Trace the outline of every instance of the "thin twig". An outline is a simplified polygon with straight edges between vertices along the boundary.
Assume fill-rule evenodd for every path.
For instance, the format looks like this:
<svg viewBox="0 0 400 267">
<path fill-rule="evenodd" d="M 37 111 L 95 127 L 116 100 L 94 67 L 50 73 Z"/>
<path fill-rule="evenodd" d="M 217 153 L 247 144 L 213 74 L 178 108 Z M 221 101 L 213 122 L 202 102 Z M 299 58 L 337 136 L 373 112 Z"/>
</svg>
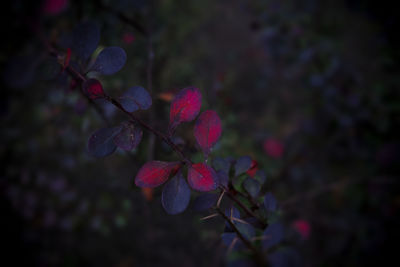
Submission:
<svg viewBox="0 0 400 267">
<path fill-rule="evenodd" d="M 248 239 L 243 236 L 236 226 L 228 216 L 218 207 L 217 206 L 216 210 L 224 219 L 230 226 L 232 230 L 236 233 L 238 239 L 239 238 L 245 245 L 245 246 L 253 252 L 257 261 L 260 265 L 261 266 L 266 266 L 266 264 L 265 260 L 263 256 L 260 252 Z"/>
<path fill-rule="evenodd" d="M 266 223 L 262 220 L 252 211 L 247 207 L 238 199 L 229 191 L 226 192 L 226 193 L 228 197 L 234 201 L 240 207 L 241 207 L 248 216 L 253 217 L 258 221 L 263 228 L 267 227 L 267 223 Z"/>
<path fill-rule="evenodd" d="M 216 213 L 214 214 L 213 214 L 203 217 L 200 219 L 201 221 L 216 217 L 220 214 Z"/>
</svg>

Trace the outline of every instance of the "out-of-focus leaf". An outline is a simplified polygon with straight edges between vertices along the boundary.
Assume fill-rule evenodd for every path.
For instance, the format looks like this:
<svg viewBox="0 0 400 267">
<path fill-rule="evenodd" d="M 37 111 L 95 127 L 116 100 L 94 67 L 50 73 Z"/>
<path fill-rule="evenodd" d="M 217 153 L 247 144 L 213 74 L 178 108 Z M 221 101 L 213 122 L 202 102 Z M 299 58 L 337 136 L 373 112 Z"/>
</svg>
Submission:
<svg viewBox="0 0 400 267">
<path fill-rule="evenodd" d="M 215 111 L 211 110 L 207 110 L 202 113 L 197 120 L 194 129 L 194 135 L 206 158 L 210 152 L 211 148 L 216 144 L 220 137 L 222 132 L 221 123 L 220 119 Z"/>
<path fill-rule="evenodd" d="M 170 112 L 170 116 L 169 131 L 172 133 L 179 124 L 183 122 L 189 122 L 195 119 L 200 111 L 202 97 L 200 92 L 197 88 L 193 87 L 189 87 L 180 91 L 174 98 L 171 104 Z"/>
<path fill-rule="evenodd" d="M 80 59 L 84 60 L 88 59 L 97 47 L 100 39 L 100 30 L 98 26 L 94 22 L 89 21 L 78 24 L 72 32 L 72 38 L 71 49 Z"/>
<path fill-rule="evenodd" d="M 124 109 L 128 111 L 129 112 L 133 112 L 139 110 L 137 109 L 147 110 L 152 104 L 152 100 L 150 95 L 147 90 L 146 91 L 143 87 L 137 86 L 136 86 L 129 88 L 120 98 L 120 102 Z"/>
<path fill-rule="evenodd" d="M 260 190 L 260 185 L 258 181 L 252 178 L 248 177 L 243 183 L 242 185 L 245 190 L 253 197 L 256 197 L 258 194 Z"/>
<path fill-rule="evenodd" d="M 215 205 L 218 199 L 218 194 L 206 193 L 197 197 L 193 202 L 192 206 L 193 210 L 198 211 L 204 211 L 209 209 L 214 205 Z"/>
<path fill-rule="evenodd" d="M 223 186 L 228 187 L 229 177 L 227 173 L 225 171 L 221 170 L 219 171 L 217 171 L 217 173 L 219 180 L 219 184 Z"/>
<path fill-rule="evenodd" d="M 264 205 L 267 211 L 272 212 L 270 211 L 275 211 L 277 208 L 277 202 L 275 198 L 271 192 L 267 192 L 264 198 Z"/>
<path fill-rule="evenodd" d="M 268 249 L 276 245 L 282 241 L 284 236 L 284 230 L 283 226 L 279 223 L 272 223 L 274 224 L 270 224 L 266 229 L 263 234 L 264 236 L 263 243 L 263 247 L 264 249 Z"/>
<path fill-rule="evenodd" d="M 120 132 L 114 138 L 114 143 L 119 147 L 124 150 L 129 151 L 133 149 L 138 146 L 142 139 L 143 132 L 142 131 L 139 127 L 131 123 L 127 124 L 125 124 Z"/>
<path fill-rule="evenodd" d="M 232 206 L 228 208 L 225 211 L 225 215 L 230 218 L 240 218 L 240 213 L 238 209 L 234 206 Z"/>
<path fill-rule="evenodd" d="M 140 187 L 147 187 L 151 188 L 156 187 L 162 184 L 167 181 L 170 175 L 175 172 L 180 168 L 181 164 L 180 162 L 171 162 L 155 161 L 151 161 L 144 164 L 139 171 L 135 179 L 135 184 Z"/>
<path fill-rule="evenodd" d="M 198 191 L 211 191 L 217 189 L 218 177 L 215 171 L 209 166 L 203 163 L 196 163 L 189 167 L 188 174 L 188 180 L 190 187 Z"/>
<path fill-rule="evenodd" d="M 255 230 L 253 226 L 251 224 L 239 222 L 236 222 L 234 223 L 236 227 L 239 231 L 245 238 L 249 239 L 249 240 L 255 236 Z"/>
<path fill-rule="evenodd" d="M 92 155 L 96 157 L 104 157 L 114 152 L 116 148 L 116 147 L 113 141 L 113 137 L 117 134 L 118 134 L 121 129 L 121 127 L 112 127 L 108 128 L 103 128 L 96 131 L 92 134 L 88 141 L 88 152 Z"/>
<path fill-rule="evenodd" d="M 215 157 L 212 162 L 212 164 L 215 170 L 218 171 L 222 170 L 223 171 L 228 174 L 229 174 L 231 163 L 229 160 L 219 157 Z"/>
<path fill-rule="evenodd" d="M 269 254 L 268 256 L 268 260 L 271 266 L 272 267 L 294 267 L 292 266 L 298 267 L 303 266 L 302 263 L 300 255 L 297 251 L 291 248 L 286 248 L 284 249 L 280 249 Z"/>
<path fill-rule="evenodd" d="M 106 75 L 110 75 L 115 73 L 122 69 L 126 62 L 127 56 L 125 52 L 122 48 L 118 47 L 108 47 L 104 49 L 103 49 L 97 57 L 95 62 L 93 66 L 92 65 L 91 70 L 96 71 L 102 74 Z"/>
<path fill-rule="evenodd" d="M 258 170 L 255 175 L 254 178 L 255 179 L 262 185 L 265 183 L 266 179 L 266 175 L 264 171 L 262 170 Z"/>
<path fill-rule="evenodd" d="M 226 246 L 230 246 L 235 238 L 237 237 L 236 234 L 237 233 L 226 232 L 221 235 L 221 239 L 224 245 L 225 244 Z"/>
<path fill-rule="evenodd" d="M 250 169 L 252 162 L 252 161 L 251 157 L 247 156 L 243 156 L 236 160 L 235 167 L 235 176 L 237 176 L 241 174 L 246 172 L 246 171 Z"/>
<path fill-rule="evenodd" d="M 239 191 L 242 191 L 243 186 L 242 186 L 244 181 L 248 178 L 247 177 L 243 175 L 241 176 L 236 176 L 232 178 L 232 184 L 235 189 Z"/>
<path fill-rule="evenodd" d="M 183 212 L 187 207 L 189 203 L 191 191 L 183 176 L 181 172 L 180 172 L 174 177 L 164 186 L 162 194 L 162 204 L 165 210 L 169 214 L 177 214 Z"/>
</svg>

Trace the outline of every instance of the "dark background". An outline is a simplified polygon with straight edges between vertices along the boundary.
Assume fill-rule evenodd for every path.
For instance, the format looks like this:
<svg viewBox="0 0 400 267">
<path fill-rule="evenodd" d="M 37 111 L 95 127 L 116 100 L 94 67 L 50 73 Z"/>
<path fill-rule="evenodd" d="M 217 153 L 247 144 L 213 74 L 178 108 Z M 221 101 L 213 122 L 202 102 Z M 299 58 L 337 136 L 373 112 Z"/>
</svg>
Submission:
<svg viewBox="0 0 400 267">
<path fill-rule="evenodd" d="M 203 109 L 216 109 L 223 122 L 223 137 L 213 152 L 213 156 L 251 156 L 268 175 L 267 188 L 275 194 L 281 205 L 281 217 L 287 228 L 285 242 L 301 255 L 301 266 L 382 266 L 391 264 L 399 238 L 398 221 L 400 198 L 398 193 L 399 153 L 398 127 L 400 117 L 399 86 L 399 49 L 397 10 L 387 1 L 210 1 L 102 1 L 151 30 L 154 49 L 152 107 L 155 128 L 165 129 L 168 122 L 169 103 L 161 94 L 172 94 L 187 86 L 197 86 L 203 93 Z M 97 1 L 68 1 L 66 8 L 56 14 L 43 13 L 43 3 L 32 1 L 8 1 L 1 10 L 2 36 L 0 58 L 2 76 L 0 108 L 2 130 L 0 155 L 2 164 L 0 185 L 2 265 L 9 266 L 220 266 L 231 262 L 220 240 L 223 221 L 199 222 L 200 215 L 189 209 L 179 216 L 166 215 L 160 204 L 160 187 L 153 192 L 153 200 L 149 201 L 133 183 L 138 168 L 150 158 L 166 160 L 175 155 L 157 140 L 154 149 L 149 146 L 150 135 L 145 132 L 142 144 L 130 154 L 119 151 L 103 159 L 94 159 L 86 153 L 86 142 L 91 133 L 105 124 L 63 74 L 52 80 L 45 78 L 45 63 L 40 63 L 32 77 L 30 63 L 46 57 L 46 51 L 33 30 L 38 25 L 52 41 L 57 42 L 81 20 L 92 19 L 101 27 L 101 46 L 122 46 L 128 54 L 127 64 L 118 74 L 101 79 L 108 93 L 116 96 L 129 86 L 140 85 L 146 87 L 147 41 L 136 28 L 119 20 L 110 10 L 102 9 Z M 192 133 L 193 124 L 186 124 L 178 131 L 194 160 L 200 159 Z M 262 146 L 269 138 L 284 146 L 284 156 L 274 158 Z M 301 239 L 292 224 L 299 219 L 308 222 L 311 230 L 309 238 Z M 124 117 L 110 107 L 102 106 L 109 120 L 119 122 Z M 123 40 L 125 35 L 134 36 L 132 43 Z M 148 121 L 150 112 L 139 114 Z"/>
</svg>

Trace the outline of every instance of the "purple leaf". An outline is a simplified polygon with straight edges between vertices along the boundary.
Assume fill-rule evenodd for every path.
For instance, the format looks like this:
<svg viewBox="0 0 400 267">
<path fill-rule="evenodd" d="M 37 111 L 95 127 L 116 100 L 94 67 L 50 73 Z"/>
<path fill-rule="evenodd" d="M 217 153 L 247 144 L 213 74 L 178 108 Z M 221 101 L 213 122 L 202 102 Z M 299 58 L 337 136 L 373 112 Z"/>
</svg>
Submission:
<svg viewBox="0 0 400 267">
<path fill-rule="evenodd" d="M 210 193 L 206 193 L 199 196 L 194 200 L 192 205 L 192 209 L 196 211 L 204 211 L 209 209 L 216 204 L 216 203 L 218 199 L 218 195 Z"/>
<path fill-rule="evenodd" d="M 92 65 L 91 70 L 96 71 L 102 74 L 106 75 L 110 75 L 115 73 L 122 69 L 126 62 L 127 56 L 125 52 L 122 48 L 118 47 L 108 47 L 104 49 L 103 49 L 97 57 L 95 62 L 93 66 Z"/>
<path fill-rule="evenodd" d="M 248 177 L 243 183 L 242 185 L 246 192 L 247 191 L 252 197 L 256 197 L 258 194 L 260 190 L 260 185 L 258 181 L 252 178 Z"/>
<path fill-rule="evenodd" d="M 274 224 L 270 224 L 264 232 L 263 235 L 264 235 L 263 246 L 264 249 L 268 249 L 276 245 L 281 242 L 284 236 L 284 230 L 283 226 L 279 223 L 272 223 Z"/>
<path fill-rule="evenodd" d="M 230 169 L 231 165 L 231 163 L 228 159 L 219 157 L 215 157 L 212 162 L 212 164 L 215 170 L 218 171 L 222 170 L 223 171 L 228 174 L 229 174 Z"/>
<path fill-rule="evenodd" d="M 169 214 L 177 214 L 183 212 L 187 207 L 189 203 L 191 191 L 183 176 L 181 172 L 180 172 L 166 184 L 163 189 L 162 196 L 162 204 L 165 210 Z"/>
<path fill-rule="evenodd" d="M 272 193 L 269 192 L 265 194 L 264 201 L 264 205 L 267 211 L 272 212 L 270 211 L 275 211 L 277 208 L 277 202 L 275 198 Z"/>
<path fill-rule="evenodd" d="M 218 179 L 219 184 L 223 186 L 228 187 L 229 177 L 227 173 L 225 171 L 221 170 L 217 172 L 217 173 L 219 180 Z"/>
<path fill-rule="evenodd" d="M 254 178 L 255 179 L 262 185 L 265 183 L 266 179 L 266 175 L 264 171 L 262 170 L 258 170 L 255 175 Z"/>
<path fill-rule="evenodd" d="M 237 176 L 241 174 L 246 172 L 246 171 L 250 169 L 252 162 L 251 157 L 247 156 L 242 156 L 236 161 L 235 166 L 235 176 Z"/>
<path fill-rule="evenodd" d="M 116 148 L 115 144 L 113 142 L 113 137 L 117 134 L 118 134 L 121 129 L 121 127 L 113 127 L 109 128 L 103 128 L 96 131 L 92 134 L 88 141 L 88 151 L 92 156 L 99 157 L 104 157 L 114 152 Z"/>
<path fill-rule="evenodd" d="M 129 88 L 120 98 L 120 102 L 124 109 L 128 111 L 129 112 L 133 112 L 139 110 L 137 109 L 147 110 L 152 104 L 152 100 L 150 94 L 143 87 L 137 86 L 136 86 Z"/>
<path fill-rule="evenodd" d="M 249 239 L 249 240 L 255 236 L 255 230 L 253 226 L 251 224 L 239 222 L 234 222 L 234 223 L 239 231 L 245 238 Z"/>
<path fill-rule="evenodd" d="M 115 136 L 113 140 L 115 144 L 116 145 L 122 149 L 129 151 L 133 149 L 138 146 L 142 139 L 143 132 L 142 131 L 139 127 L 131 123 L 129 123 L 124 125 L 121 131 Z"/>
</svg>

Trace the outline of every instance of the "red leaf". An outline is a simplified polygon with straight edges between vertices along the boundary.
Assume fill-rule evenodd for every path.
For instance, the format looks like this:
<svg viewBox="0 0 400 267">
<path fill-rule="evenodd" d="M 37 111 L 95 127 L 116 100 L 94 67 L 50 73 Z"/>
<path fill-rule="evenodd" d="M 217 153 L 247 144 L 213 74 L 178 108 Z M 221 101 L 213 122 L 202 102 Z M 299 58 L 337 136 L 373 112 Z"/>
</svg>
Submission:
<svg viewBox="0 0 400 267">
<path fill-rule="evenodd" d="M 69 1 L 67 0 L 44 0 L 43 3 L 42 9 L 45 14 L 48 15 L 56 15 L 60 13 L 65 10 L 67 6 Z"/>
<path fill-rule="evenodd" d="M 140 187 L 146 187 L 151 188 L 156 187 L 162 184 L 167 181 L 171 174 L 177 171 L 180 167 L 180 162 L 169 162 L 155 161 L 151 161 L 143 165 L 139 171 L 135 179 L 135 184 Z"/>
<path fill-rule="evenodd" d="M 98 80 L 94 79 L 87 79 L 83 84 L 83 90 L 86 95 L 92 99 L 94 99 L 104 97 L 104 92 L 102 86 L 102 85 Z"/>
<path fill-rule="evenodd" d="M 298 231 L 302 238 L 304 239 L 308 239 L 310 235 L 311 229 L 311 227 L 308 221 L 301 219 L 297 219 L 299 220 L 294 221 L 292 225 L 293 228 Z"/>
<path fill-rule="evenodd" d="M 197 120 L 194 129 L 194 135 L 197 141 L 204 153 L 206 157 L 207 157 L 212 147 L 213 147 L 220 137 L 222 132 L 221 123 L 220 119 L 215 111 L 211 110 L 207 110 L 202 113 Z"/>
<path fill-rule="evenodd" d="M 207 165 L 203 163 L 197 163 L 189 167 L 188 174 L 188 181 L 190 186 L 194 189 L 200 191 L 211 191 L 216 189 L 217 185 L 217 180 L 218 180 L 216 172 L 210 167 Z"/>
<path fill-rule="evenodd" d="M 283 143 L 276 139 L 272 138 L 269 138 L 264 141 L 263 146 L 264 149 L 267 154 L 268 155 L 273 158 L 277 159 L 282 157 L 284 152 L 284 148 Z"/>
<path fill-rule="evenodd" d="M 171 104 L 170 115 L 170 133 L 182 122 L 188 122 L 193 120 L 198 114 L 200 110 L 202 97 L 200 92 L 197 88 L 193 87 L 189 87 L 182 90 L 176 95 Z"/>
<path fill-rule="evenodd" d="M 254 160 L 252 160 L 251 166 L 249 170 L 248 169 L 246 173 L 249 175 L 249 176 L 253 178 L 257 172 L 258 170 L 258 162 Z"/>
</svg>

